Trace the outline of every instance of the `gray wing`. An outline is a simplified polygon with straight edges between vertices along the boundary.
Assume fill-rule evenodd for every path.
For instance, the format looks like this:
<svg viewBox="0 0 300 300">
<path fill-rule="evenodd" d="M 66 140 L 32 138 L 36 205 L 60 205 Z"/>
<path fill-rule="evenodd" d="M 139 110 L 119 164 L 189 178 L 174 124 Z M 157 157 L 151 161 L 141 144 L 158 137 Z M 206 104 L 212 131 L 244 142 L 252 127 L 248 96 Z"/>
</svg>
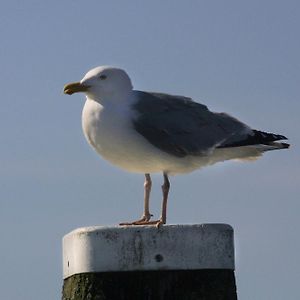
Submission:
<svg viewBox="0 0 300 300">
<path fill-rule="evenodd" d="M 245 140 L 247 136 L 252 135 L 252 130 L 246 125 L 234 118 L 224 113 L 216 113 L 209 111 L 206 106 L 193 101 L 189 98 L 164 94 L 134 91 L 135 95 L 138 99 L 132 108 L 137 111 L 138 115 L 133 121 L 134 128 L 138 132 L 152 144 L 161 150 L 177 157 L 183 157 L 187 155 L 203 155 L 217 147 L 226 147 L 232 143 L 237 143 L 241 140 Z"/>
</svg>

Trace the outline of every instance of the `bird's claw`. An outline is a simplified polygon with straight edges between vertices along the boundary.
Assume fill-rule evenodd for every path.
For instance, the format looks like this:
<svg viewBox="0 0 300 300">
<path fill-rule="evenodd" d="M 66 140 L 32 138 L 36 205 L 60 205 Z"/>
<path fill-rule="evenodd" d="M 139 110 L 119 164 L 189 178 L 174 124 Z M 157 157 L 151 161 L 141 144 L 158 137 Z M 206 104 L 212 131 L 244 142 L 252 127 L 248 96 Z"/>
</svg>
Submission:
<svg viewBox="0 0 300 300">
<path fill-rule="evenodd" d="M 154 215 L 150 214 L 144 214 L 141 218 L 141 219 L 135 221 L 129 222 L 125 222 L 119 223 L 120 226 L 129 225 L 146 225 L 143 223 L 145 223 L 149 222 L 151 218 Z"/>
<path fill-rule="evenodd" d="M 131 225 L 144 225 L 149 226 L 153 225 L 157 227 L 158 228 L 162 225 L 166 223 L 161 219 L 152 221 L 148 220 L 141 220 L 143 219 L 139 220 L 133 222 L 123 223 L 118 224 L 122 226 Z"/>
</svg>

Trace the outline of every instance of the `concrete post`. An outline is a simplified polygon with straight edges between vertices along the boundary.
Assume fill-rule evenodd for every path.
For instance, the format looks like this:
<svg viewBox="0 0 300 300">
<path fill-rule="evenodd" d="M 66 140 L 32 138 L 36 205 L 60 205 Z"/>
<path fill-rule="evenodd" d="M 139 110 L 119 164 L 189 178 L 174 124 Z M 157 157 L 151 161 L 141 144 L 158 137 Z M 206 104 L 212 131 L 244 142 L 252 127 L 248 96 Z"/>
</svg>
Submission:
<svg viewBox="0 0 300 300">
<path fill-rule="evenodd" d="M 203 224 L 201 225 L 164 225 L 158 229 L 152 226 L 102 227 L 89 227 L 77 229 L 66 235 L 63 239 L 63 275 L 64 281 L 62 300 L 84 300 L 88 299 L 107 300 L 194 300 L 198 299 L 213 300 L 237 300 L 234 272 L 234 258 L 233 229 L 227 224 Z"/>
</svg>

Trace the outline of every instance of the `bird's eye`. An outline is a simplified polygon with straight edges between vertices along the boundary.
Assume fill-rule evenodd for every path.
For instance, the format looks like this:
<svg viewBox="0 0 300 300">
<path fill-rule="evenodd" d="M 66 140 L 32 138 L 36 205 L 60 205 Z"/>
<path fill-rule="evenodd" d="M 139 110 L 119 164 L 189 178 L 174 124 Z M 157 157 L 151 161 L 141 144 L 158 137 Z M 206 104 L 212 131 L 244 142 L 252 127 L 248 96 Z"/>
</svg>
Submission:
<svg viewBox="0 0 300 300">
<path fill-rule="evenodd" d="M 100 74 L 99 79 L 104 80 L 108 77 L 105 75 L 101 75 Z"/>
</svg>

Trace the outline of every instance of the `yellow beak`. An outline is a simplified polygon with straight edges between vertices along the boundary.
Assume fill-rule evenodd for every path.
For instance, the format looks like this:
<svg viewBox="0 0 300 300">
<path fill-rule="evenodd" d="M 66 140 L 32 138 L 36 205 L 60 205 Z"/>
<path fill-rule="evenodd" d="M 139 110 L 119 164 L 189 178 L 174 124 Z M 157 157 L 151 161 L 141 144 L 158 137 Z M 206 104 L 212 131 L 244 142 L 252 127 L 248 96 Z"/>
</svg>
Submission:
<svg viewBox="0 0 300 300">
<path fill-rule="evenodd" d="M 88 90 L 89 86 L 82 85 L 80 82 L 74 82 L 76 83 L 71 83 L 64 86 L 64 92 L 65 94 L 72 95 L 74 93 L 82 92 L 86 92 Z"/>
</svg>

